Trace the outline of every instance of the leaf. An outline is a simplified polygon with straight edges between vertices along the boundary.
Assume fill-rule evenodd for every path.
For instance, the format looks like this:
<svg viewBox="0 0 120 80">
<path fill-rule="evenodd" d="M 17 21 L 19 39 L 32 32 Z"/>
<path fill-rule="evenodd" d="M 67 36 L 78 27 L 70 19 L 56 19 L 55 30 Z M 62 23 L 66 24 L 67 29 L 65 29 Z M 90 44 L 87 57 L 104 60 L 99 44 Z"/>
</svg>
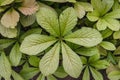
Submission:
<svg viewBox="0 0 120 80">
<path fill-rule="evenodd" d="M 63 66 L 59 66 L 57 70 L 54 74 L 55 76 L 60 78 L 64 78 L 68 75 L 64 70 Z"/>
<path fill-rule="evenodd" d="M 11 64 L 13 65 L 11 66 L 18 66 L 22 57 L 22 54 L 19 49 L 20 49 L 20 47 L 19 43 L 16 42 L 16 43 L 13 47 L 11 51 L 9 56 Z"/>
<path fill-rule="evenodd" d="M 116 9 L 111 12 L 106 14 L 105 17 L 110 18 L 114 18 L 119 19 L 120 17 L 120 9 Z"/>
<path fill-rule="evenodd" d="M 97 30 L 90 28 L 83 27 L 83 28 L 76 31 L 66 36 L 65 35 L 65 40 L 73 43 L 87 47 L 90 47 L 95 46 L 101 42 L 102 40 L 102 36 L 101 35 Z"/>
<path fill-rule="evenodd" d="M 0 6 L 4 6 L 12 3 L 14 0 L 0 0 Z"/>
<path fill-rule="evenodd" d="M 115 55 L 119 55 L 120 53 L 120 46 L 118 46 L 116 50 L 115 50 L 113 54 Z"/>
<path fill-rule="evenodd" d="M 29 64 L 36 67 L 39 67 L 40 58 L 36 56 L 29 56 L 31 57 L 27 60 L 29 60 Z"/>
<path fill-rule="evenodd" d="M 33 34 L 28 36 L 27 36 L 22 43 L 20 49 L 20 51 L 26 54 L 31 55 L 35 55 L 45 50 L 46 49 L 54 43 L 56 42 L 56 39 L 54 37 L 50 36 L 43 35 L 37 34 Z"/>
<path fill-rule="evenodd" d="M 97 69 L 104 69 L 108 67 L 109 65 L 108 61 L 104 60 L 98 60 L 98 61 L 90 63 L 90 65 L 96 68 Z"/>
<path fill-rule="evenodd" d="M 110 18 L 106 18 L 106 16 L 104 19 L 106 22 L 108 28 L 114 31 L 118 31 L 120 28 L 120 24 L 118 20 Z"/>
<path fill-rule="evenodd" d="M 62 3 L 67 2 L 67 0 L 46 0 L 44 1 L 49 1 Z"/>
<path fill-rule="evenodd" d="M 105 30 L 107 28 L 107 24 L 105 20 L 103 19 L 99 19 L 97 23 L 96 24 L 97 29 L 100 30 Z"/>
<path fill-rule="evenodd" d="M 45 76 L 42 74 L 40 74 L 36 80 L 45 80 Z"/>
<path fill-rule="evenodd" d="M 22 15 L 20 18 L 20 20 L 21 24 L 25 27 L 32 25 L 35 21 L 36 18 L 35 15 L 30 15 L 26 16 Z"/>
<path fill-rule="evenodd" d="M 94 10 L 93 12 L 89 12 L 87 15 L 87 17 L 90 21 L 94 21 L 93 22 L 98 20 L 100 16 L 99 12 Z"/>
<path fill-rule="evenodd" d="M 39 67 L 42 73 L 46 76 L 47 76 L 54 73 L 57 69 L 59 64 L 59 55 L 60 49 L 60 45 L 58 42 L 54 47 L 43 56 L 40 62 Z"/>
<path fill-rule="evenodd" d="M 20 76 L 22 75 L 20 75 L 16 72 L 12 70 L 12 75 L 14 79 L 15 80 L 25 80 Z"/>
<path fill-rule="evenodd" d="M 106 49 L 108 50 L 112 50 L 111 51 L 116 49 L 115 45 L 110 42 L 106 41 L 102 41 L 100 44 L 100 46 L 101 46 Z"/>
<path fill-rule="evenodd" d="M 4 79 L 5 77 L 5 80 L 11 80 L 10 77 L 12 73 L 11 66 L 9 61 L 6 56 L 4 52 L 2 52 L 0 58 L 0 65 L 1 63 L 0 69 L 1 73 L 0 71 L 0 77 L 1 75 Z"/>
<path fill-rule="evenodd" d="M 41 34 L 42 30 L 41 28 L 35 28 L 31 29 L 26 32 L 22 35 L 20 37 L 20 41 L 23 41 L 25 37 L 29 36 L 27 35 L 36 34 Z"/>
<path fill-rule="evenodd" d="M 44 7 L 40 8 L 40 9 L 37 13 L 36 15 L 38 24 L 48 32 L 53 35 L 55 36 L 59 36 L 60 35 L 59 28 L 58 18 L 57 14 L 53 9 L 45 7 Z M 49 13 L 48 14 L 48 12 L 49 12 Z"/>
<path fill-rule="evenodd" d="M 39 69 L 38 68 L 30 67 L 29 67 L 28 63 L 25 63 L 22 70 L 21 70 L 19 74 L 25 79 L 23 80 L 28 80 L 32 78 L 37 74 L 39 73 Z"/>
<path fill-rule="evenodd" d="M 90 63 L 95 62 L 100 59 L 100 54 L 98 53 L 96 54 L 92 56 L 91 55 L 88 61 Z"/>
<path fill-rule="evenodd" d="M 108 74 L 108 78 L 111 80 L 119 80 L 120 78 L 120 71 L 113 71 Z"/>
<path fill-rule="evenodd" d="M 12 38 L 16 37 L 17 35 L 17 29 L 15 28 L 11 29 L 13 28 L 7 28 L 0 23 L 0 34 L 5 37 Z"/>
<path fill-rule="evenodd" d="M 63 61 L 63 65 L 65 72 L 66 72 L 72 77 L 77 78 L 79 76 L 82 69 L 82 63 L 80 58 L 76 53 L 72 51 L 70 47 L 69 47 L 64 43 L 62 41 L 62 53 Z"/>
<path fill-rule="evenodd" d="M 115 33 L 114 31 L 113 38 L 116 39 L 120 39 L 120 31 L 116 31 Z"/>
<path fill-rule="evenodd" d="M 84 72 L 82 80 L 90 80 L 90 77 L 89 68 L 87 67 Z"/>
<path fill-rule="evenodd" d="M 112 35 L 113 31 L 107 28 L 108 29 L 106 29 L 102 31 L 101 32 L 103 38 L 106 38 Z"/>
<path fill-rule="evenodd" d="M 22 6 L 17 9 L 22 13 L 27 16 L 28 15 L 32 15 L 32 14 L 36 13 L 37 9 L 38 11 L 39 6 L 37 2 L 35 1 L 37 0 L 23 0 Z"/>
<path fill-rule="evenodd" d="M 57 80 L 54 76 L 50 75 L 48 77 L 47 75 L 47 80 Z"/>
<path fill-rule="evenodd" d="M 97 80 L 103 80 L 103 75 L 102 77 L 101 73 L 94 69 L 95 68 L 90 67 L 90 70 L 94 79 Z"/>
<path fill-rule="evenodd" d="M 85 48 L 86 47 L 81 47 L 77 49 L 76 52 L 81 55 L 88 56 L 92 56 L 100 52 L 99 51 L 97 48 L 98 47 Z"/>
<path fill-rule="evenodd" d="M 0 50 L 1 50 L 8 47 L 14 43 L 15 41 L 16 40 L 8 39 L 0 39 Z"/>
<path fill-rule="evenodd" d="M 19 16 L 20 17 L 18 12 L 14 9 L 13 8 L 9 10 L 2 16 L 1 20 L 1 24 L 7 28 L 15 28 L 16 27 L 19 20 Z"/>
<path fill-rule="evenodd" d="M 65 35 L 73 29 L 77 23 L 77 16 L 74 9 L 71 7 L 66 9 L 61 13 L 60 17 L 59 22 L 60 20 L 60 30 L 61 28 L 60 32 L 61 30 L 61 35 L 64 36 Z"/>
</svg>

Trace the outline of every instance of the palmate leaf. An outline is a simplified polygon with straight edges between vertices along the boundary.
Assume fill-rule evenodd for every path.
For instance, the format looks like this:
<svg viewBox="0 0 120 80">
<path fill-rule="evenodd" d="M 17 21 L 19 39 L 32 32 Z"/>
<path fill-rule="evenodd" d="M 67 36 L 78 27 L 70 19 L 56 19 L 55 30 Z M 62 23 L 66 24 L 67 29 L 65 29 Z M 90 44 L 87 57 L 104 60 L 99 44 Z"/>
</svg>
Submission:
<svg viewBox="0 0 120 80">
<path fill-rule="evenodd" d="M 22 6 L 18 8 L 19 11 L 23 13 L 23 14 L 27 16 L 28 15 L 32 15 L 33 14 L 38 10 L 39 6 L 37 2 L 35 1 L 37 0 L 23 0 Z"/>
<path fill-rule="evenodd" d="M 41 25 L 42 29 L 43 28 L 52 35 L 57 36 L 61 35 L 60 34 L 59 29 L 58 17 L 57 14 L 54 10 L 54 9 L 49 8 L 45 7 L 41 7 L 39 11 L 38 11 L 36 15 L 38 24 Z M 48 14 L 48 12 L 49 12 L 49 13 Z"/>
<path fill-rule="evenodd" d="M 12 38 L 16 37 L 17 35 L 17 29 L 15 28 L 11 29 L 13 28 L 7 28 L 0 23 L 0 34 L 5 37 Z"/>
<path fill-rule="evenodd" d="M 51 45 L 56 42 L 56 39 L 54 37 L 50 36 L 43 35 L 37 34 L 33 34 L 28 36 L 27 36 L 22 43 L 20 49 L 20 51 L 26 54 L 31 55 L 35 55 L 41 52 L 46 49 Z"/>
<path fill-rule="evenodd" d="M 40 66 L 40 71 L 46 76 L 47 76 L 54 73 L 57 69 L 59 64 L 59 55 L 60 47 L 60 43 L 56 43 L 58 44 L 54 45 L 54 47 L 43 56 L 40 62 L 39 68 Z"/>
<path fill-rule="evenodd" d="M 62 42 L 62 53 L 63 61 L 63 65 L 65 72 L 66 72 L 71 76 L 75 78 L 77 78 L 79 76 L 82 69 L 82 63 L 80 57 L 74 52 L 73 52 L 71 48 L 66 45 L 66 44 Z"/>
<path fill-rule="evenodd" d="M 6 12 L 2 17 L 1 20 L 1 24 L 7 28 L 15 28 L 17 25 L 18 20 L 19 22 L 19 16 L 20 18 L 19 13 L 14 9 L 12 8 Z"/>
<path fill-rule="evenodd" d="M 4 6 L 12 3 L 14 0 L 0 0 L 0 6 Z"/>
<path fill-rule="evenodd" d="M 100 43 L 102 40 L 102 36 L 101 35 L 97 30 L 90 28 L 83 27 L 83 28 L 72 33 L 66 36 L 65 35 L 65 40 L 73 43 L 87 47 L 91 47 L 96 45 Z"/>
<path fill-rule="evenodd" d="M 0 71 L 0 77 L 1 75 L 4 79 L 5 77 L 5 80 L 11 80 L 10 77 L 12 73 L 12 71 L 10 63 L 6 56 L 4 52 L 2 52 L 0 58 L 0 65 L 1 63 L 0 69 L 1 73 Z"/>
<path fill-rule="evenodd" d="M 74 28 L 77 23 L 77 16 L 75 10 L 71 7 L 66 9 L 61 13 L 59 20 L 60 22 L 60 27 L 61 31 L 60 29 L 61 32 L 62 37 L 63 36 Z"/>
<path fill-rule="evenodd" d="M 22 54 L 19 49 L 20 49 L 20 47 L 19 43 L 16 42 L 16 43 L 13 47 L 11 51 L 9 56 L 11 64 L 13 65 L 11 66 L 18 66 L 22 57 Z"/>
</svg>

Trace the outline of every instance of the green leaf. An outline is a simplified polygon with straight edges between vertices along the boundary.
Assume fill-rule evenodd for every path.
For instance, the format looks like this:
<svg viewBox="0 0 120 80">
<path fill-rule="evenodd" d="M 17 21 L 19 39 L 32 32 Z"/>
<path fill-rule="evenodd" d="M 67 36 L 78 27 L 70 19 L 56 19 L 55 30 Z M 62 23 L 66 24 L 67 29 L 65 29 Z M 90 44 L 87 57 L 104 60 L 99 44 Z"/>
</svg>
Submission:
<svg viewBox="0 0 120 80">
<path fill-rule="evenodd" d="M 20 51 L 20 47 L 19 43 L 16 42 L 16 43 L 13 47 L 11 51 L 9 56 L 11 64 L 13 65 L 11 66 L 18 66 L 22 57 L 22 53 Z"/>
<path fill-rule="evenodd" d="M 112 43 L 107 41 L 103 41 L 100 43 L 100 47 L 101 46 L 106 49 L 108 50 L 112 50 L 111 51 L 116 49 L 115 45 Z"/>
<path fill-rule="evenodd" d="M 1 73 L 0 71 L 0 77 L 1 75 L 4 79 L 5 77 L 5 80 L 11 80 L 10 77 L 12 73 L 12 71 L 10 63 L 6 56 L 4 52 L 2 52 L 0 58 L 0 65 L 1 63 L 0 69 Z"/>
<path fill-rule="evenodd" d="M 36 56 L 30 56 L 29 61 L 30 65 L 37 67 L 39 67 L 40 58 Z"/>
<path fill-rule="evenodd" d="M 90 80 L 90 76 L 89 69 L 87 66 L 84 72 L 82 80 Z"/>
<path fill-rule="evenodd" d="M 37 68 L 31 67 L 27 64 L 29 63 L 25 63 L 22 70 L 20 71 L 20 75 L 26 80 L 28 80 L 32 78 L 34 78 L 32 77 L 39 73 L 39 69 Z"/>
<path fill-rule="evenodd" d="M 31 15 L 25 16 L 26 15 L 21 15 L 20 20 L 21 24 L 25 27 L 32 25 L 35 21 L 36 18 L 35 15 Z"/>
<path fill-rule="evenodd" d="M 79 48 L 75 51 L 79 54 L 86 56 L 92 56 L 100 52 L 99 51 L 97 48 L 98 47 L 85 48 L 86 47 L 81 47 Z"/>
<path fill-rule="evenodd" d="M 98 53 L 94 55 L 89 58 L 88 62 L 90 63 L 95 62 L 100 59 L 100 54 Z"/>
<path fill-rule="evenodd" d="M 105 30 L 107 28 L 107 24 L 105 20 L 103 19 L 99 19 L 96 24 L 97 29 L 100 30 Z"/>
<path fill-rule="evenodd" d="M 47 80 L 57 80 L 54 76 L 50 75 L 48 77 L 47 75 Z"/>
<path fill-rule="evenodd" d="M 59 57 L 60 45 L 58 42 L 54 47 L 43 56 L 40 62 L 39 67 L 42 73 L 46 76 L 47 76 L 54 73 L 57 69 L 59 64 Z"/>
<path fill-rule="evenodd" d="M 40 74 L 36 80 L 45 80 L 45 76 L 42 74 Z"/>
<path fill-rule="evenodd" d="M 12 70 L 12 75 L 14 79 L 15 80 L 25 80 L 20 76 L 22 75 L 20 75 L 16 72 Z"/>
<path fill-rule="evenodd" d="M 12 3 L 14 0 L 0 0 L 0 6 L 4 6 Z"/>
<path fill-rule="evenodd" d="M 16 40 L 8 39 L 0 39 L 0 50 L 1 50 L 8 47 L 8 46 L 12 45 L 15 41 Z"/>
<path fill-rule="evenodd" d="M 25 37 L 32 34 L 41 34 L 42 30 L 41 28 L 35 28 L 31 29 L 26 32 L 22 35 L 20 37 L 20 41 L 24 40 Z"/>
<path fill-rule="evenodd" d="M 90 70 L 94 79 L 97 80 L 103 80 L 103 77 L 101 73 L 94 69 L 95 68 L 90 67 Z"/>
<path fill-rule="evenodd" d="M 101 35 L 97 30 L 90 28 L 83 27 L 83 28 L 72 33 L 66 36 L 65 35 L 65 40 L 73 43 L 87 47 L 90 47 L 95 46 L 101 42 L 102 40 L 102 36 Z"/>
<path fill-rule="evenodd" d="M 55 36 L 59 36 L 60 35 L 59 28 L 58 17 L 56 12 L 52 9 L 45 7 L 44 7 L 40 8 L 40 9 L 37 13 L 36 15 L 38 24 L 48 32 L 53 35 Z M 48 12 L 49 12 L 49 13 L 48 14 Z"/>
<path fill-rule="evenodd" d="M 120 46 L 118 46 L 116 50 L 115 50 L 113 54 L 115 55 L 119 55 L 120 53 Z"/>
<path fill-rule="evenodd" d="M 49 1 L 62 3 L 67 2 L 67 0 L 46 0 L 44 1 Z"/>
<path fill-rule="evenodd" d="M 65 72 L 67 72 L 70 76 L 75 78 L 79 77 L 80 73 L 82 69 L 82 63 L 80 58 L 75 52 L 71 50 L 71 48 L 66 45 L 66 44 L 62 42 L 62 51 L 63 61 L 63 65 Z"/>
<path fill-rule="evenodd" d="M 13 38 L 17 36 L 17 29 L 15 28 L 7 28 L 0 23 L 0 32 L 2 36 L 10 38 Z"/>
<path fill-rule="evenodd" d="M 94 21 L 93 22 L 98 20 L 100 15 L 99 12 L 94 10 L 93 12 L 89 12 L 87 15 L 87 17 L 90 21 Z"/>
<path fill-rule="evenodd" d="M 100 60 L 96 61 L 89 64 L 97 69 L 104 69 L 108 67 L 109 65 L 108 61 L 104 60 Z"/>
<path fill-rule="evenodd" d="M 106 38 L 112 35 L 113 31 L 107 28 L 106 30 L 101 31 L 102 37 L 105 38 Z"/>
<path fill-rule="evenodd" d="M 20 51 L 26 54 L 31 55 L 35 55 L 45 50 L 46 49 L 54 43 L 56 42 L 56 39 L 54 37 L 50 36 L 43 35 L 37 34 L 33 34 L 28 36 L 27 36 L 22 43 L 20 49 Z"/>
<path fill-rule="evenodd" d="M 64 70 L 63 66 L 59 66 L 57 70 L 54 74 L 55 76 L 60 78 L 64 78 L 68 75 Z"/>
<path fill-rule="evenodd" d="M 115 19 L 109 18 L 104 17 L 104 19 L 106 22 L 108 28 L 114 31 L 118 31 L 120 29 L 120 25 L 119 21 Z"/>
<path fill-rule="evenodd" d="M 111 80 L 119 80 L 120 78 L 120 71 L 113 71 L 108 74 L 108 78 Z"/>
<path fill-rule="evenodd" d="M 114 31 L 113 38 L 116 39 L 120 39 L 120 31 L 116 31 L 115 33 Z"/>
<path fill-rule="evenodd" d="M 110 18 L 114 18 L 119 19 L 120 17 L 120 9 L 116 9 L 111 12 L 106 14 L 105 17 Z"/>
<path fill-rule="evenodd" d="M 77 23 L 77 16 L 74 9 L 71 7 L 66 9 L 61 13 L 59 21 L 60 21 L 60 23 L 61 35 L 64 36 L 65 35 L 73 29 Z"/>
</svg>

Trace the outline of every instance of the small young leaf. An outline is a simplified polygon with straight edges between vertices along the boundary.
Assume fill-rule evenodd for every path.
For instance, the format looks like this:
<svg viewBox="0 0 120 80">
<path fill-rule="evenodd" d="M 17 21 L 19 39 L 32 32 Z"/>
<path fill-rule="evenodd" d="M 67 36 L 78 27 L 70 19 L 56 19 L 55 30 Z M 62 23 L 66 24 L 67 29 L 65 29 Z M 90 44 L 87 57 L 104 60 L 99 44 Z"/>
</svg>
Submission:
<svg viewBox="0 0 120 80">
<path fill-rule="evenodd" d="M 120 31 L 116 31 L 115 33 L 114 31 L 113 38 L 116 39 L 120 39 Z"/>
<path fill-rule="evenodd" d="M 105 38 L 106 38 L 112 35 L 113 31 L 107 28 L 106 30 L 101 31 L 102 37 Z"/>
<path fill-rule="evenodd" d="M 107 24 L 105 20 L 103 19 L 99 19 L 96 24 L 97 29 L 100 30 L 105 30 L 107 28 Z"/>
<path fill-rule="evenodd" d="M 23 13 L 23 14 L 27 16 L 28 15 L 32 15 L 33 14 L 38 10 L 39 6 L 37 2 L 35 1 L 37 0 L 23 0 L 22 6 L 18 8 L 19 11 Z"/>
<path fill-rule="evenodd" d="M 120 71 L 113 71 L 108 74 L 108 78 L 111 80 L 119 80 L 120 78 Z"/>
<path fill-rule="evenodd" d="M 43 51 L 49 47 L 51 45 L 56 42 L 56 39 L 54 37 L 50 36 L 43 35 L 37 34 L 33 34 L 28 36 L 27 36 L 22 43 L 20 49 L 20 51 L 26 54 L 31 55 L 35 55 Z"/>
<path fill-rule="evenodd" d="M 77 23 L 77 16 L 74 9 L 71 7 L 66 9 L 61 13 L 60 17 L 59 22 L 60 20 L 60 27 L 61 31 L 60 29 L 61 32 L 62 37 L 63 36 L 73 29 Z"/>
<path fill-rule="evenodd" d="M 4 79 L 5 77 L 5 80 L 11 80 L 10 77 L 12 73 L 12 71 L 10 63 L 6 56 L 4 52 L 2 52 L 0 58 L 0 65 L 1 63 L 0 70 L 0 77 L 1 75 Z"/>
<path fill-rule="evenodd" d="M 90 76 L 89 69 L 87 66 L 84 72 L 82 80 L 90 80 Z"/>
<path fill-rule="evenodd" d="M 63 65 L 65 72 L 66 72 L 71 76 L 75 78 L 77 78 L 79 76 L 82 69 L 82 63 L 80 58 L 76 53 L 72 51 L 70 47 L 69 47 L 64 43 L 62 43 L 62 51 L 63 61 Z"/>
<path fill-rule="evenodd" d="M 30 65 L 37 67 L 39 67 L 40 58 L 36 56 L 30 56 L 29 61 Z"/>
<path fill-rule="evenodd" d="M 48 32 L 55 36 L 56 36 L 60 35 L 59 28 L 58 18 L 57 14 L 54 10 L 54 9 L 49 8 L 45 7 L 41 7 L 39 11 L 38 11 L 36 15 L 38 24 Z M 48 14 L 48 12 L 49 12 L 49 13 Z"/>
<path fill-rule="evenodd" d="M 32 25 L 35 21 L 36 18 L 35 15 L 29 15 L 27 16 L 21 15 L 20 20 L 21 24 L 25 27 Z"/>
<path fill-rule="evenodd" d="M 83 27 L 83 28 L 72 33 L 66 36 L 65 35 L 65 40 L 73 43 L 87 47 L 91 47 L 95 46 L 101 42 L 102 40 L 102 36 L 101 35 L 97 30 L 90 28 Z"/>
<path fill-rule="evenodd" d="M 20 17 L 18 12 L 14 9 L 13 8 L 11 9 L 4 14 L 1 19 L 1 24 L 7 28 L 15 28 L 17 25 L 18 20 L 19 22 L 19 17 Z"/>
<path fill-rule="evenodd" d="M 88 62 L 90 63 L 95 62 L 100 59 L 100 54 L 98 53 L 94 55 L 89 58 Z"/>
<path fill-rule="evenodd" d="M 103 80 L 103 77 L 101 73 L 94 69 L 95 68 L 90 67 L 90 70 L 94 79 L 97 80 Z"/>
<path fill-rule="evenodd" d="M 102 41 L 100 44 L 100 46 L 101 46 L 106 49 L 109 50 L 115 50 L 116 49 L 115 45 L 110 42 L 106 41 Z"/>
<path fill-rule="evenodd" d="M 16 43 L 13 47 L 11 51 L 9 56 L 11 64 L 13 65 L 11 66 L 18 66 L 22 57 L 22 54 L 19 49 L 20 49 L 20 47 L 19 43 Z"/>
<path fill-rule="evenodd" d="M 48 77 L 47 75 L 47 80 L 57 80 L 54 76 L 50 75 Z"/>
<path fill-rule="evenodd" d="M 13 38 L 17 36 L 17 29 L 15 28 L 7 28 L 0 23 L 0 32 L 2 36 L 10 38 Z"/>
<path fill-rule="evenodd" d="M 59 57 L 60 45 L 58 42 L 54 47 L 43 56 L 40 62 L 39 67 L 42 73 L 46 76 L 47 76 L 54 73 L 57 69 L 59 64 Z"/>
</svg>

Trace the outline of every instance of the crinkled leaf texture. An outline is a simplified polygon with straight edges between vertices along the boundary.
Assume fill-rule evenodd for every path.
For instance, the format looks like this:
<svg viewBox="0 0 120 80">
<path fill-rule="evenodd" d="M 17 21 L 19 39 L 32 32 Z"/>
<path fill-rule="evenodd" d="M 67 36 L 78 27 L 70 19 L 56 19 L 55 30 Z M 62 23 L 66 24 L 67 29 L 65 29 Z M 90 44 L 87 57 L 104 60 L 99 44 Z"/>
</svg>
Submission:
<svg viewBox="0 0 120 80">
<path fill-rule="evenodd" d="M 54 37 L 50 36 L 43 35 L 37 34 L 33 34 L 28 36 L 27 36 L 22 43 L 20 49 L 20 51 L 26 54 L 31 55 L 35 55 L 45 50 L 46 49 L 54 43 L 56 42 L 56 39 Z"/>
<path fill-rule="evenodd" d="M 66 72 L 71 76 L 75 78 L 76 78 L 80 75 L 82 68 L 82 63 L 80 57 L 68 46 L 63 42 L 62 43 L 62 53 L 63 61 L 63 65 L 65 72 Z"/>
<path fill-rule="evenodd" d="M 15 28 L 17 25 L 18 20 L 19 22 L 19 17 L 20 17 L 18 12 L 14 9 L 13 8 L 9 10 L 2 16 L 1 20 L 1 24 L 5 26 L 7 28 Z"/>
<path fill-rule="evenodd" d="M 47 76 L 54 73 L 57 69 L 59 64 L 59 57 L 60 47 L 60 43 L 56 43 L 58 44 L 54 45 L 54 47 L 43 56 L 40 62 L 39 68 L 40 66 L 40 71 L 46 76 Z"/>
<path fill-rule="evenodd" d="M 65 35 L 65 40 L 73 43 L 81 45 L 86 47 L 90 47 L 95 46 L 101 42 L 102 40 L 102 36 L 101 35 L 97 30 L 90 28 L 83 27 L 83 28 L 72 33 L 66 36 Z"/>
</svg>

